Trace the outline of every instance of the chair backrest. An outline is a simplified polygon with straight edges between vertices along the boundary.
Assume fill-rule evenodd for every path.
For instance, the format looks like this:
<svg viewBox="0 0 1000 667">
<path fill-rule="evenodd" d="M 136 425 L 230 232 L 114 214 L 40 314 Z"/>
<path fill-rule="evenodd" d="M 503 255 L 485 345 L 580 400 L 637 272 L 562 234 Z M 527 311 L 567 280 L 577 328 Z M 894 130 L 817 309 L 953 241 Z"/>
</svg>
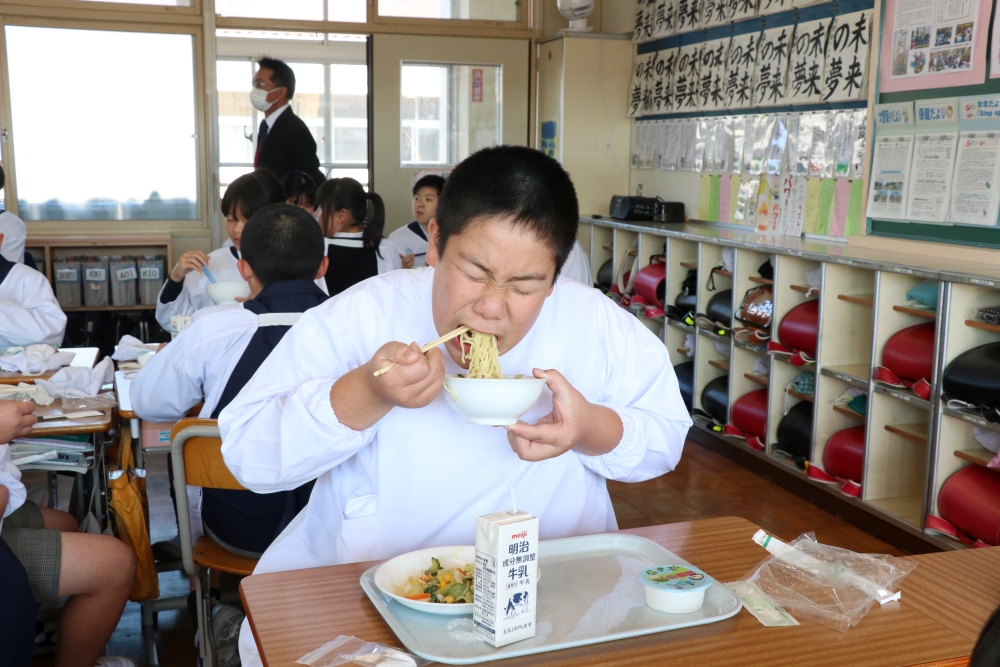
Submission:
<svg viewBox="0 0 1000 667">
<path fill-rule="evenodd" d="M 171 454 L 174 477 L 173 482 L 184 573 L 190 576 L 196 576 L 198 571 L 193 559 L 190 518 L 186 485 L 221 489 L 244 490 L 225 465 L 221 452 L 222 442 L 216 419 L 185 418 L 177 422 L 171 430 Z"/>
<path fill-rule="evenodd" d="M 172 427 L 171 436 L 173 447 L 177 447 L 179 436 L 183 456 L 186 484 L 206 488 L 238 490 L 245 490 L 225 465 L 221 452 L 222 441 L 218 431 L 217 419 L 184 418 Z M 205 435 L 205 429 L 212 431 L 214 435 Z"/>
</svg>

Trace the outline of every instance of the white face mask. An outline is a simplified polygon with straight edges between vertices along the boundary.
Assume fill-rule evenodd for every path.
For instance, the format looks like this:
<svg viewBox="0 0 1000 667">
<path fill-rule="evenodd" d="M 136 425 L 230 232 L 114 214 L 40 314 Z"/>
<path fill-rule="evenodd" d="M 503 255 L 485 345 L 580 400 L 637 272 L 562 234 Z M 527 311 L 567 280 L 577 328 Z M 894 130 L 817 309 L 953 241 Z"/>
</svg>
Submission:
<svg viewBox="0 0 1000 667">
<path fill-rule="evenodd" d="M 255 88 L 250 91 L 250 101 L 253 107 L 259 111 L 266 112 L 273 104 L 273 102 L 268 102 L 267 97 L 271 91 L 267 91 Z"/>
</svg>

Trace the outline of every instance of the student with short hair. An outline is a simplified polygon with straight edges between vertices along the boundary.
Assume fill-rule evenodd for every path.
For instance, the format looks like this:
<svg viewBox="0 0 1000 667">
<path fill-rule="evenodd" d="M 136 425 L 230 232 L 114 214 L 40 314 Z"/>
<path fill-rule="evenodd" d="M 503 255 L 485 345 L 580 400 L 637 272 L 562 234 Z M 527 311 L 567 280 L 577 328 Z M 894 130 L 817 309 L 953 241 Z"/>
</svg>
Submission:
<svg viewBox="0 0 1000 667">
<path fill-rule="evenodd" d="M 326 237 L 329 266 L 326 275 L 326 285 L 330 296 L 335 296 L 355 284 L 373 276 L 402 268 L 398 249 L 383 237 L 385 210 L 382 198 L 374 192 L 366 192 L 360 182 L 351 178 L 329 179 L 321 185 L 317 193 L 317 205 L 320 210 L 320 223 Z"/>
<path fill-rule="evenodd" d="M 298 206 L 311 214 L 316 213 L 316 197 L 317 185 L 310 175 L 300 171 L 293 171 L 284 178 L 282 183 L 285 193 L 285 203 Z"/>
<path fill-rule="evenodd" d="M 428 243 L 427 229 L 430 222 L 435 216 L 439 197 L 446 181 L 443 177 L 431 174 L 418 179 L 412 189 L 413 198 L 412 205 L 415 220 L 391 233 L 388 238 L 400 250 L 403 268 L 417 268 L 426 266 L 427 243 Z"/>
<path fill-rule="evenodd" d="M 372 277 L 306 314 L 219 417 L 225 463 L 242 485 L 261 493 L 290 488 L 317 477 L 309 504 L 260 558 L 256 574 L 386 558 L 420 548 L 474 542 L 475 517 L 509 508 L 508 487 L 515 487 L 518 507 L 541 518 L 540 535 L 545 539 L 617 530 L 617 523 L 605 481 L 640 482 L 675 469 L 690 424 L 665 347 L 649 329 L 598 291 L 558 277 L 577 235 L 578 203 L 570 177 L 555 160 L 527 147 L 501 146 L 477 151 L 452 171 L 429 229 L 428 267 Z M 462 325 L 495 336 L 505 374 L 529 373 L 546 380 L 548 390 L 517 424 L 502 429 L 466 423 L 441 390 L 446 374 L 464 373 L 463 348 L 456 338 L 423 354 L 418 347 Z M 262 664 L 246 622 L 239 639 L 243 666 Z M 374 372 L 391 363 L 397 365 L 376 378 Z"/>
<path fill-rule="evenodd" d="M 64 512 L 40 507 L 26 499 L 25 487 L 20 483 L 20 471 L 11 463 L 9 444 L 0 444 L 0 537 L 24 568 L 35 604 L 53 603 L 61 598 L 68 597 L 61 613 L 54 667 L 91 667 L 95 665 L 133 665 L 125 658 L 100 658 L 120 618 L 134 583 L 136 567 L 135 556 L 129 547 L 115 537 L 80 533 L 75 518 Z M 29 435 L 36 418 L 33 403 L 21 401 L 0 401 L 0 443 L 8 443 L 14 438 Z M 35 613 L 33 609 L 29 618 L 34 626 Z M 0 606 L 8 601 L 0 596 Z"/>
<path fill-rule="evenodd" d="M 257 211 L 244 226 L 240 243 L 242 257 L 236 262 L 241 276 L 250 284 L 251 298 L 235 307 L 214 309 L 201 316 L 143 366 L 131 383 L 130 397 L 133 410 L 144 420 L 155 422 L 177 421 L 198 403 L 205 401 L 199 417 L 215 418 L 239 392 L 301 314 L 325 301 L 328 297 L 314 282 L 322 278 L 327 266 L 321 231 L 313 218 L 301 208 L 287 204 L 272 204 Z M 200 505 L 203 530 L 228 551 L 256 559 L 308 499 L 308 490 L 259 494 L 247 491 L 205 489 L 194 497 L 193 507 Z"/>
<path fill-rule="evenodd" d="M 171 316 L 190 316 L 199 310 L 213 305 L 206 292 L 209 281 L 203 270 L 207 267 L 217 282 L 244 281 L 236 266 L 240 256 L 240 239 L 246 221 L 257 211 L 266 205 L 285 202 L 285 195 L 281 184 L 275 176 L 266 170 L 257 170 L 237 178 L 227 187 L 220 206 L 225 219 L 228 237 L 232 244 L 215 250 L 208 254 L 198 250 L 185 252 L 171 271 L 157 297 L 155 318 L 166 331 L 171 331 Z"/>
<path fill-rule="evenodd" d="M 3 240 L 0 244 L 0 255 L 12 262 L 25 264 L 25 248 L 27 237 L 26 227 L 23 221 L 13 213 L 0 208 L 0 232 L 3 236 Z M 5 187 L 5 172 L 0 166 L 0 190 Z M 32 268 L 36 268 L 32 263 Z"/>
<path fill-rule="evenodd" d="M 58 303 L 47 278 L 37 271 L 23 264 L 14 262 L 0 253 L 0 347 L 21 346 L 43 343 L 55 346 L 61 344 L 65 333 L 67 318 Z M 0 246 L 4 245 L 6 237 L 0 232 Z"/>
</svg>

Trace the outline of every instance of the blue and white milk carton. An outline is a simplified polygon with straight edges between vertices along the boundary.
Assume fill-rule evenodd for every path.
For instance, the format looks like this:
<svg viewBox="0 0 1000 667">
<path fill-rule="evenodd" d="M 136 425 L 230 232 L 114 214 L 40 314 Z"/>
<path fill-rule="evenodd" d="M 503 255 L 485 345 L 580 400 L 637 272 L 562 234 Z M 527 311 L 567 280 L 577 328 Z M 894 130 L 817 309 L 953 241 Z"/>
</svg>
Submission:
<svg viewBox="0 0 1000 667">
<path fill-rule="evenodd" d="M 530 514 L 515 509 L 477 517 L 474 607 L 474 629 L 490 644 L 497 647 L 535 636 L 537 601 L 536 597 L 538 570 L 537 556 L 538 548 L 539 520 Z"/>
</svg>

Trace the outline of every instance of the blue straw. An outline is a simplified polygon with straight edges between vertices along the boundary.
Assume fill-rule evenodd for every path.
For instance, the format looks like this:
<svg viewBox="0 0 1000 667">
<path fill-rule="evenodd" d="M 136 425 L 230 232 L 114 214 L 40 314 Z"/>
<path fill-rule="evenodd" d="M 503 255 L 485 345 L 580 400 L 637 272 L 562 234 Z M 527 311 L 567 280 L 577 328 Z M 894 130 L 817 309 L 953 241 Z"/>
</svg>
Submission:
<svg viewBox="0 0 1000 667">
<path fill-rule="evenodd" d="M 209 269 L 206 264 L 206 266 L 204 266 L 204 272 L 207 278 L 211 284 L 216 284 L 216 281 L 217 282 Z"/>
</svg>

